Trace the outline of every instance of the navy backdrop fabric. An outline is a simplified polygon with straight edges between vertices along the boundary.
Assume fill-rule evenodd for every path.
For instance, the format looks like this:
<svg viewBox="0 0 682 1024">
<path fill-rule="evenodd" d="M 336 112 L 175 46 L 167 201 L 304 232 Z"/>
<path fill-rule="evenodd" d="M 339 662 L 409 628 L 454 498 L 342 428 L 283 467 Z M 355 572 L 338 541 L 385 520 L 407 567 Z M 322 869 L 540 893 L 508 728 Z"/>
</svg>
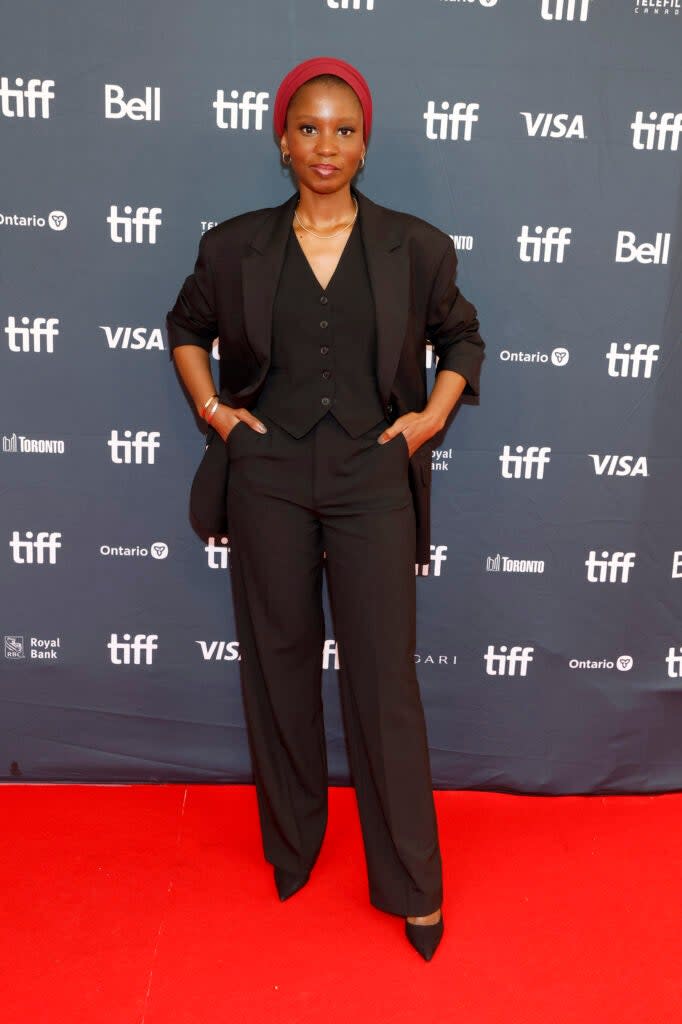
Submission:
<svg viewBox="0 0 682 1024">
<path fill-rule="evenodd" d="M 3 152 L 0 382 L 2 531 L 0 776 L 7 779 L 250 781 L 225 540 L 202 545 L 187 522 L 187 491 L 205 443 L 169 358 L 163 318 L 193 266 L 201 232 L 230 215 L 284 201 L 295 185 L 280 164 L 271 118 L 276 85 L 294 63 L 319 53 L 356 63 L 371 84 L 375 106 L 373 134 L 358 187 L 377 202 L 422 216 L 452 236 L 459 256 L 458 284 L 477 308 L 487 349 L 479 404 L 463 403 L 433 447 L 433 542 L 431 576 L 418 579 L 418 663 L 436 786 L 548 793 L 661 791 L 682 786 L 682 554 L 680 448 L 682 13 L 679 0 L 334 0 L 139 2 L 104 6 L 69 0 L 56 7 L 29 2 L 6 8 L 3 19 L 0 113 Z M 331 782 L 349 782 L 336 681 L 333 627 L 328 606 L 323 681 Z"/>
</svg>

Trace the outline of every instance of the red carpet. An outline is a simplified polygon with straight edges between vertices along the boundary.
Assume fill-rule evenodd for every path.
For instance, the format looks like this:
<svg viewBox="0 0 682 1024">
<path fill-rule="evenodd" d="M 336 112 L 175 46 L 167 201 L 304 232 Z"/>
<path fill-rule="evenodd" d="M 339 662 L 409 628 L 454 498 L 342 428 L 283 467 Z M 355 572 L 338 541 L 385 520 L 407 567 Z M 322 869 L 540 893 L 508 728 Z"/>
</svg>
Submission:
<svg viewBox="0 0 682 1024">
<path fill-rule="evenodd" d="M 404 938 L 402 920 L 369 906 L 353 789 L 330 790 L 330 821 L 322 852 L 308 886 L 287 902 L 280 903 L 261 851 L 254 791 L 250 786 L 51 786 L 10 784 L 0 787 L 0 810 L 4 827 L 0 1020 L 5 1024 L 322 1024 L 415 1024 L 419 1021 L 448 1024 L 669 1024 L 682 1012 L 681 932 L 682 795 L 542 798 L 471 792 L 436 792 L 445 869 L 445 936 L 432 962 L 424 963 Z"/>
</svg>

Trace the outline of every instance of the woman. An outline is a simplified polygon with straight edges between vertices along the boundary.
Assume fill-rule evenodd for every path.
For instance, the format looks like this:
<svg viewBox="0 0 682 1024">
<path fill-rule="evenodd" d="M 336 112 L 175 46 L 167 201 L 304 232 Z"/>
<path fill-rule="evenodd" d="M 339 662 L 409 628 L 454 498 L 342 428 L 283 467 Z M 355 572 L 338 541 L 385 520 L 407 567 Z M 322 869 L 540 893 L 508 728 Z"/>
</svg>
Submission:
<svg viewBox="0 0 682 1024">
<path fill-rule="evenodd" d="M 230 470 L 226 496 L 231 572 L 243 696 L 265 857 L 272 865 L 280 899 L 287 899 L 306 883 L 320 850 L 327 823 L 327 766 L 321 688 L 323 642 L 322 571 L 326 563 L 348 752 L 361 822 L 371 904 L 405 919 L 406 936 L 427 961 L 443 936 L 442 871 L 424 717 L 414 663 L 416 616 L 415 562 L 429 563 L 428 503 L 432 436 L 441 429 L 463 391 L 476 394 L 483 352 L 476 312 L 454 285 L 456 258 L 451 238 L 425 221 L 375 204 L 351 184 L 365 161 L 372 117 L 371 95 L 363 75 L 344 61 L 319 56 L 296 66 L 281 82 L 273 110 L 282 161 L 296 177 L 298 189 L 284 204 L 230 218 L 203 234 L 193 274 L 188 277 L 167 320 L 172 357 L 198 411 L 208 420 Z M 436 381 L 426 401 L 425 339 L 428 335 L 438 358 Z M 220 394 L 215 395 L 208 354 L 217 334 L 220 348 Z"/>
</svg>

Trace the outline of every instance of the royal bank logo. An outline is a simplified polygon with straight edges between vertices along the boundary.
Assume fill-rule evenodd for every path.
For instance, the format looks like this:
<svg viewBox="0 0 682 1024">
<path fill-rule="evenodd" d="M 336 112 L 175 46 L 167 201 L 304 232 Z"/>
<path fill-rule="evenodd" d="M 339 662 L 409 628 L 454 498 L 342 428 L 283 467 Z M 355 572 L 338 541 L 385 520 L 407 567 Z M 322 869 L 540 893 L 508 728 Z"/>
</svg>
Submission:
<svg viewBox="0 0 682 1024">
<path fill-rule="evenodd" d="M 439 102 L 440 111 L 436 111 L 436 101 L 429 100 L 423 116 L 426 123 L 425 132 L 427 138 L 433 140 L 471 141 L 473 124 L 479 120 L 477 112 L 480 105 L 475 102 L 452 102 L 445 100 Z"/>
<path fill-rule="evenodd" d="M 54 90 L 55 80 L 31 78 L 27 82 L 21 77 L 16 77 L 12 86 L 8 77 L 2 76 L 0 80 L 0 114 L 7 118 L 35 118 L 50 119 L 50 105 L 55 96 Z"/>
<path fill-rule="evenodd" d="M 55 317 L 50 318 L 22 316 L 18 318 L 10 314 L 4 329 L 8 343 L 9 351 L 17 353 L 53 353 L 55 339 L 60 333 L 58 327 L 60 320 Z"/>
<path fill-rule="evenodd" d="M 150 328 L 139 326 L 120 326 L 98 325 L 104 333 L 109 350 L 161 351 L 165 350 L 164 338 L 160 328 Z"/>
<path fill-rule="evenodd" d="M 588 457 L 592 459 L 595 476 L 626 476 L 630 477 L 639 476 L 649 477 L 647 457 L 643 456 L 638 457 L 630 455 L 607 454 L 601 455 L 594 453 L 588 453 Z"/>
<path fill-rule="evenodd" d="M 125 98 L 124 88 L 117 84 L 105 84 L 105 118 L 119 120 L 125 118 L 135 121 L 160 122 L 160 109 L 161 89 L 157 86 L 145 86 L 143 97 L 135 97 Z"/>
<path fill-rule="evenodd" d="M 62 547 L 61 540 L 62 534 L 57 531 L 40 531 L 34 535 L 33 531 L 26 531 L 22 534 L 19 530 L 13 530 L 9 544 L 13 562 L 20 565 L 42 565 L 47 564 L 54 565 L 57 560 L 57 552 Z"/>
<path fill-rule="evenodd" d="M 236 661 L 240 660 L 239 644 L 238 640 L 230 641 L 216 640 L 214 641 L 198 640 L 194 642 L 198 645 L 203 661 Z"/>
<path fill-rule="evenodd" d="M 532 138 L 555 139 L 586 139 L 583 116 L 579 114 L 557 113 L 544 113 L 520 112 L 525 124 L 528 137 Z"/>
<path fill-rule="evenodd" d="M 608 552 L 602 550 L 599 556 L 595 550 L 591 550 L 584 564 L 587 568 L 586 578 L 589 583 L 625 583 L 629 581 L 630 572 L 636 561 L 636 553 L 632 551 L 627 552 L 621 551 Z"/>
<path fill-rule="evenodd" d="M 619 347 L 617 342 L 612 342 L 606 356 L 608 376 L 618 378 L 636 378 L 651 379 L 654 363 L 658 362 L 660 346 L 656 344 L 639 343 L 633 346 L 630 342 L 623 343 L 622 348 Z"/>
<path fill-rule="evenodd" d="M 65 443 L 63 439 L 36 439 L 14 433 L 2 436 L 2 449 L 3 453 L 18 454 L 65 454 Z"/>
<path fill-rule="evenodd" d="M 601 659 L 584 659 L 570 658 L 567 665 L 573 670 L 611 670 L 615 669 L 621 672 L 626 672 L 631 670 L 634 664 L 634 659 L 629 655 L 620 655 L 614 659 L 603 658 Z"/>
<path fill-rule="evenodd" d="M 219 89 L 216 94 L 216 98 L 212 105 L 216 112 L 216 125 L 220 129 L 261 131 L 263 129 L 264 115 L 269 109 L 268 102 L 269 94 L 266 90 L 257 92 L 248 90 L 241 93 L 235 89 L 230 90 L 229 99 L 225 99 L 225 90 Z"/>
<path fill-rule="evenodd" d="M 142 464 L 153 465 L 155 461 L 155 451 L 160 448 L 160 432 L 138 430 L 133 434 L 133 430 L 124 430 L 121 437 L 117 429 L 113 429 L 107 444 L 110 449 L 111 461 L 116 464 Z"/>
<path fill-rule="evenodd" d="M 501 465 L 501 476 L 506 479 L 544 479 L 544 470 L 551 460 L 551 446 L 531 446 L 525 447 L 521 445 L 516 446 L 514 450 L 516 454 L 511 454 L 511 445 L 505 445 L 499 458 Z"/>
<path fill-rule="evenodd" d="M 501 645 L 498 649 L 493 645 L 489 645 L 486 652 L 483 656 L 486 668 L 486 674 L 493 676 L 526 676 L 530 664 L 533 660 L 533 646 L 513 646 Z"/>
<path fill-rule="evenodd" d="M 453 458 L 453 450 L 451 447 L 446 449 L 433 449 L 431 467 L 433 471 L 438 471 L 447 472 L 449 468 L 449 465 Z"/>
<path fill-rule="evenodd" d="M 58 210 L 53 210 L 45 217 L 38 214 L 17 214 L 4 212 L 0 212 L 0 226 L 30 228 L 45 228 L 46 226 L 55 231 L 64 231 L 68 226 L 68 216 L 64 211 Z"/>
<path fill-rule="evenodd" d="M 570 246 L 572 229 L 568 227 L 550 226 L 546 228 L 539 225 L 535 227 L 533 236 L 531 237 L 529 225 L 522 225 L 521 233 L 516 239 L 519 244 L 519 259 L 524 262 L 552 262 L 563 263 L 565 250 Z"/>
<path fill-rule="evenodd" d="M 527 573 L 540 574 L 544 573 L 545 567 L 545 560 L 523 559 L 512 558 L 498 553 L 494 556 L 486 556 L 486 571 L 495 573 L 499 572 L 508 573 Z"/>
<path fill-rule="evenodd" d="M 583 22 L 587 21 L 589 12 L 590 0 L 541 0 L 540 12 L 541 16 L 544 20 L 555 21 L 578 21 Z"/>
<path fill-rule="evenodd" d="M 564 347 L 556 347 L 548 354 L 537 350 L 534 352 L 528 352 L 521 350 L 514 350 L 504 349 L 500 351 L 500 361 L 527 364 L 547 364 L 551 363 L 553 366 L 562 367 L 567 365 L 570 358 L 570 354 L 568 349 Z"/>
<path fill-rule="evenodd" d="M 109 215 L 106 219 L 110 227 L 110 240 L 117 244 L 156 244 L 157 238 L 157 229 L 162 223 L 162 208 L 158 207 L 151 208 L 144 206 L 134 208 L 128 204 L 123 207 L 123 212 L 119 214 L 117 205 L 111 205 Z"/>
<path fill-rule="evenodd" d="M 636 261 L 643 264 L 667 264 L 670 246 L 671 233 L 658 232 L 654 243 L 643 242 L 636 245 L 636 236 L 634 232 L 623 230 L 618 232 L 615 259 L 615 263 L 626 263 Z"/>
<path fill-rule="evenodd" d="M 634 0 L 634 6 L 633 10 L 635 14 L 650 15 L 679 15 L 682 8 L 681 0 Z"/>
<path fill-rule="evenodd" d="M 25 660 L 25 652 L 24 637 L 19 635 L 4 635 L 4 657 L 9 660 Z"/>
<path fill-rule="evenodd" d="M 136 634 L 124 633 L 121 637 L 116 633 L 112 633 L 107 644 L 110 655 L 111 663 L 115 665 L 152 665 L 154 658 L 154 652 L 158 650 L 158 642 L 159 636 L 155 634 Z"/>
</svg>

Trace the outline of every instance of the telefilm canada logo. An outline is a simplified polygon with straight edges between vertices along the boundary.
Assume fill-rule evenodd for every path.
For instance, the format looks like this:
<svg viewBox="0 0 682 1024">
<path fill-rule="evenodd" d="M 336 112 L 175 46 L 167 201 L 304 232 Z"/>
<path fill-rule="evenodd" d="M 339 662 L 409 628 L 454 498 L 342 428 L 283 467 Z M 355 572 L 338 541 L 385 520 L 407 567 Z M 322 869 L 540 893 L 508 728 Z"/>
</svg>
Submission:
<svg viewBox="0 0 682 1024">
<path fill-rule="evenodd" d="M 680 15 L 682 8 L 682 0 L 634 0 L 633 13 L 640 15 Z"/>
</svg>

